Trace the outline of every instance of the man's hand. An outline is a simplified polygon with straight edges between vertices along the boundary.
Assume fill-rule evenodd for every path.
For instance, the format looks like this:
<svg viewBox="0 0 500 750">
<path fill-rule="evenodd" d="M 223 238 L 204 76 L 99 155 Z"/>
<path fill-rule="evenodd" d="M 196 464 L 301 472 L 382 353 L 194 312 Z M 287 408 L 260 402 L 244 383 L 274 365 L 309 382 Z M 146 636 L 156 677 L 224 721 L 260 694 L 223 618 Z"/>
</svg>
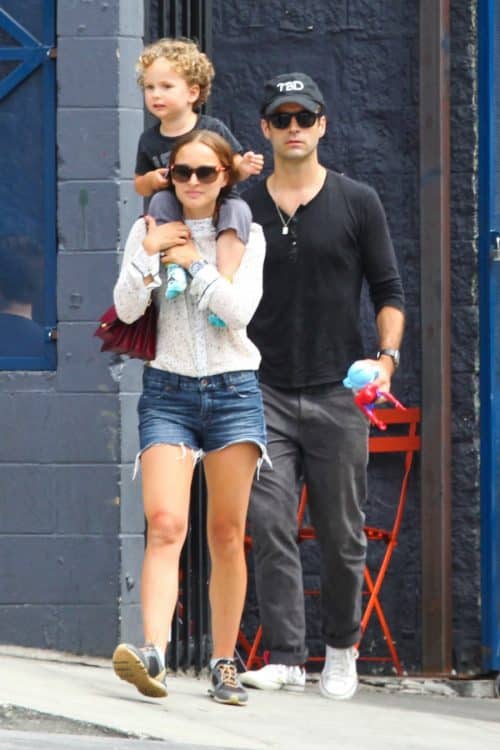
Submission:
<svg viewBox="0 0 500 750">
<path fill-rule="evenodd" d="M 384 356 L 377 360 L 369 359 L 361 360 L 361 362 L 378 370 L 379 376 L 374 382 L 378 390 L 388 392 L 390 392 L 391 386 L 391 379 L 394 373 L 394 365 L 390 357 Z M 377 401 L 381 402 L 387 399 L 382 398 Z"/>
<path fill-rule="evenodd" d="M 379 359 L 370 361 L 379 369 L 379 376 L 375 382 L 379 390 L 390 393 L 391 387 L 391 380 L 394 373 L 394 365 L 391 359 L 386 357 L 382 357 Z M 387 400 L 383 398 L 380 400 L 384 401 Z"/>
</svg>

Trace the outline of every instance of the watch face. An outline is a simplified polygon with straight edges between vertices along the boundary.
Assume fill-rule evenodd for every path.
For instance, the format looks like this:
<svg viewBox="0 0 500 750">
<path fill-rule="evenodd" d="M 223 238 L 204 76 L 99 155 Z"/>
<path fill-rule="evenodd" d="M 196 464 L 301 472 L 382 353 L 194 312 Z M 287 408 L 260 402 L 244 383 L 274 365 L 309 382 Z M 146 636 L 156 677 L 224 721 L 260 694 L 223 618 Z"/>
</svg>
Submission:
<svg viewBox="0 0 500 750">
<path fill-rule="evenodd" d="M 195 261 L 190 265 L 189 270 L 192 275 L 195 274 L 204 267 L 205 263 L 202 261 Z"/>
<path fill-rule="evenodd" d="M 377 354 L 377 359 L 383 355 L 391 357 L 393 361 L 395 368 L 397 368 L 399 364 L 400 358 L 400 354 L 399 350 L 393 349 L 381 349 Z"/>
</svg>

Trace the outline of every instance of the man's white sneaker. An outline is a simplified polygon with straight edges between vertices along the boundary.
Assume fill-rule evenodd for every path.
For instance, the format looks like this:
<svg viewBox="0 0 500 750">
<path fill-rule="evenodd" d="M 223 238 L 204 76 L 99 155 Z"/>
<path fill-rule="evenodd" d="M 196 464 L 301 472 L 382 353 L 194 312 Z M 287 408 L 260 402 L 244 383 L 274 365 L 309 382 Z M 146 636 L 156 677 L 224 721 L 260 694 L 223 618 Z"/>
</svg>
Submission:
<svg viewBox="0 0 500 750">
<path fill-rule="evenodd" d="M 297 666 L 290 666 L 279 664 L 270 664 L 258 670 L 248 671 L 240 674 L 240 680 L 242 684 L 262 690 L 279 690 L 281 689 L 300 692 L 305 690 L 306 674 L 304 668 Z"/>
<path fill-rule="evenodd" d="M 320 677 L 320 690 L 323 696 L 337 700 L 348 700 L 353 696 L 357 689 L 358 683 L 358 679 L 356 667 L 356 661 L 358 657 L 358 652 L 355 647 L 351 647 L 343 649 L 338 649 L 327 646 L 326 649 L 325 664 Z"/>
</svg>

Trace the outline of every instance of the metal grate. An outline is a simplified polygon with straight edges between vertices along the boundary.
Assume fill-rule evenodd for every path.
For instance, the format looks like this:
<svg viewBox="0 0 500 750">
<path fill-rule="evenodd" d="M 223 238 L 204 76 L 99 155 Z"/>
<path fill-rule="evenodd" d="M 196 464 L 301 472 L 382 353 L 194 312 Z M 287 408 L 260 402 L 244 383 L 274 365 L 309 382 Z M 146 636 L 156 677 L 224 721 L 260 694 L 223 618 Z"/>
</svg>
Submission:
<svg viewBox="0 0 500 750">
<path fill-rule="evenodd" d="M 186 540 L 181 555 L 179 577 L 179 597 L 172 624 L 171 637 L 167 654 L 168 666 L 174 670 L 182 670 L 193 669 L 198 672 L 207 665 L 210 657 L 211 646 L 208 594 L 208 552 L 205 538 L 206 520 L 206 491 L 202 467 L 198 465 L 193 479 L 191 495 L 190 523 Z"/>
<path fill-rule="evenodd" d="M 194 669 L 197 673 L 208 664 L 211 643 L 209 617 L 208 588 L 208 554 L 205 536 L 206 522 L 206 492 L 202 466 L 197 466 L 192 484 L 190 523 L 187 538 L 181 555 L 178 605 L 172 623 L 172 632 L 167 654 L 169 667 L 176 670 Z M 145 5 L 145 42 L 149 43 L 163 37 L 185 37 L 195 40 L 203 51 L 211 57 L 212 29 L 212 0 L 149 0 Z"/>
<path fill-rule="evenodd" d="M 211 57 L 212 47 L 212 0 L 150 0 L 146 4 L 145 39 L 148 43 L 162 37 L 186 37 L 197 41 L 201 49 Z"/>
</svg>

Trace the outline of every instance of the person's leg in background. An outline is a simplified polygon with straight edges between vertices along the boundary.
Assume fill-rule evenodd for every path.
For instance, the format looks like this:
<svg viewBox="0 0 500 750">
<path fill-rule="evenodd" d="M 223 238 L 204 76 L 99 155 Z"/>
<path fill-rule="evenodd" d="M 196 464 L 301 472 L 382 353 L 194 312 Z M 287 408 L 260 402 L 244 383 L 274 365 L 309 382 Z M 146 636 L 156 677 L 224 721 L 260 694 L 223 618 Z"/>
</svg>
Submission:
<svg viewBox="0 0 500 750">
<path fill-rule="evenodd" d="M 320 547 L 321 559 L 321 595 L 323 635 L 326 643 L 326 659 L 320 682 L 320 690 L 327 698 L 342 699 L 351 698 L 357 688 L 356 647 L 360 634 L 361 602 L 366 551 L 363 508 L 367 493 L 368 423 L 353 403 L 351 394 L 341 384 L 316 389 L 313 394 L 303 394 L 301 398 L 305 471 L 310 515 Z"/>
<path fill-rule="evenodd" d="M 259 478 L 255 478 L 250 503 L 249 516 L 260 619 L 263 629 L 263 644 L 269 655 L 269 664 L 258 670 L 245 672 L 241 677 L 243 684 L 262 689 L 281 689 L 303 690 L 305 685 L 305 673 L 302 667 L 306 660 L 304 599 L 302 573 L 297 536 L 297 513 L 302 469 L 300 447 L 298 443 L 298 398 L 296 393 L 276 389 L 262 385 L 268 437 L 268 450 L 273 469 L 262 466 Z"/>
</svg>

